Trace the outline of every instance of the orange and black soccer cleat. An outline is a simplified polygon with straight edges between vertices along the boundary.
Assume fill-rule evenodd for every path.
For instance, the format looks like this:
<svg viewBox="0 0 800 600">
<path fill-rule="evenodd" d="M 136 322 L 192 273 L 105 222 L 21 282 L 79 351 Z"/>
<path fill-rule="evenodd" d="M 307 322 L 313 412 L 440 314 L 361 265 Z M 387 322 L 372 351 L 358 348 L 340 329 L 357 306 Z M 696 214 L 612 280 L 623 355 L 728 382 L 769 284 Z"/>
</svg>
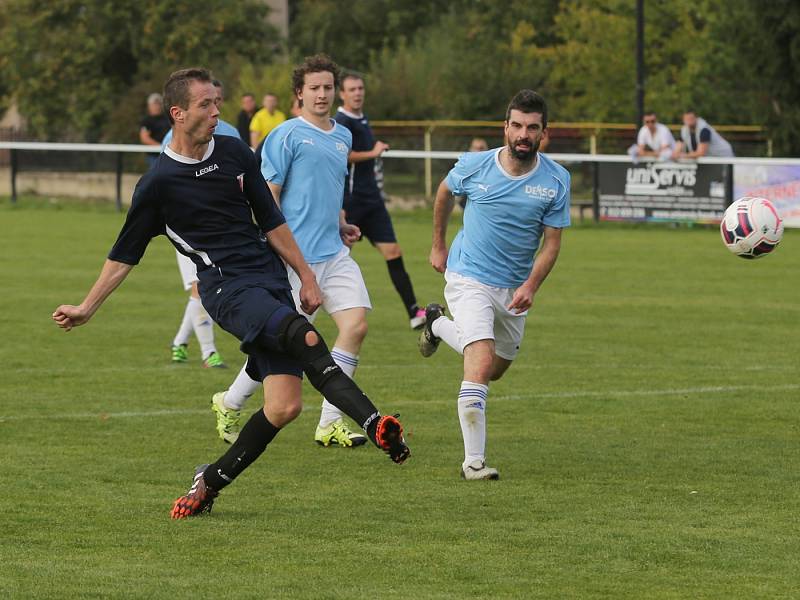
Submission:
<svg viewBox="0 0 800 600">
<path fill-rule="evenodd" d="M 375 437 L 377 445 L 388 454 L 393 461 L 398 464 L 402 464 L 410 455 L 410 450 L 406 444 L 403 435 L 403 428 L 396 416 L 380 416 L 375 433 Z"/>
<path fill-rule="evenodd" d="M 210 513 L 213 506 L 214 501 L 219 493 L 206 486 L 203 474 L 205 470 L 209 465 L 207 463 L 196 468 L 192 485 L 186 495 L 180 497 L 174 503 L 171 512 L 171 518 L 178 519 L 194 516 L 204 513 Z"/>
</svg>

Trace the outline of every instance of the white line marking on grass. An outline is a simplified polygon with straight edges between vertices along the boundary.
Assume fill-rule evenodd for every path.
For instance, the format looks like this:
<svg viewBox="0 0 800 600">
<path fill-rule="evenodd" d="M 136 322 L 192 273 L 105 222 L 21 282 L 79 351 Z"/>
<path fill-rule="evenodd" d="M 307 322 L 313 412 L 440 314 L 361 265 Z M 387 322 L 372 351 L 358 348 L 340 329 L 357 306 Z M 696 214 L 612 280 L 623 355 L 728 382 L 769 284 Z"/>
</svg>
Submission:
<svg viewBox="0 0 800 600">
<path fill-rule="evenodd" d="M 591 390 L 525 394 L 519 394 L 495 396 L 493 400 L 503 400 L 561 398 L 619 397 L 636 397 L 659 396 L 688 395 L 722 393 L 751 390 L 760 391 L 772 391 L 795 390 L 800 389 L 800 384 L 785 384 L 772 386 L 750 385 L 724 386 L 707 386 L 688 388 L 677 388 L 654 390 L 615 390 L 607 391 Z"/>
<path fill-rule="evenodd" d="M 503 400 L 588 398 L 603 397 L 641 397 L 710 394 L 752 390 L 761 391 L 784 391 L 800 389 L 800 384 L 785 384 L 771 386 L 749 385 L 723 386 L 707 386 L 688 388 L 675 388 L 655 390 L 615 390 L 611 391 L 583 390 L 529 394 L 502 395 L 491 397 L 492 401 Z M 182 415 L 207 415 L 209 411 L 197 409 L 162 409 L 149 411 L 98 412 L 68 413 L 59 413 L 44 415 L 18 415 L 0 416 L 0 423 L 10 421 L 91 419 L 102 421 L 121 418 L 143 418 Z M 428 404 L 430 400 L 408 400 L 399 402 L 403 405 Z M 303 411 L 312 410 L 317 406 L 304 404 Z"/>
<path fill-rule="evenodd" d="M 121 418 L 158 417 L 176 415 L 193 415 L 206 414 L 210 412 L 209 410 L 190 409 L 160 409 L 162 410 L 141 411 L 104 412 L 106 411 L 75 413 L 57 413 L 45 415 L 18 415 L 0 416 L 0 422 L 7 421 L 40 420 L 54 420 L 87 419 L 107 420 Z"/>
</svg>

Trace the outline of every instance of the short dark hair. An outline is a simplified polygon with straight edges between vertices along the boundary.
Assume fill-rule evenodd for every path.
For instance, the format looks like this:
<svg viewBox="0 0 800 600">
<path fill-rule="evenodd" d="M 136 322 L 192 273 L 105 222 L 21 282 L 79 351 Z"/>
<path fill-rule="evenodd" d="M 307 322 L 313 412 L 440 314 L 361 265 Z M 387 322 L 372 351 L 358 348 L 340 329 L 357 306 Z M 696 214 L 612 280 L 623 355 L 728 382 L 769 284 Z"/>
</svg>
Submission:
<svg viewBox="0 0 800 600">
<path fill-rule="evenodd" d="M 646 110 L 643 114 L 643 116 L 657 116 L 657 115 L 656 111 L 652 110 Z"/>
<path fill-rule="evenodd" d="M 335 88 L 339 87 L 340 68 L 330 57 L 323 53 L 320 53 L 313 56 L 306 57 L 302 63 L 295 68 L 292 74 L 292 83 L 294 94 L 297 95 L 301 92 L 304 84 L 305 76 L 310 73 L 329 72 L 333 75 Z"/>
<path fill-rule="evenodd" d="M 175 124 L 170 112 L 171 106 L 177 106 L 183 109 L 188 109 L 190 97 L 189 92 L 189 88 L 192 81 L 197 81 L 208 83 L 213 82 L 211 72 L 207 69 L 200 67 L 179 70 L 172 73 L 166 81 L 163 94 L 164 100 L 164 107 L 171 124 Z"/>
<path fill-rule="evenodd" d="M 693 108 L 689 107 L 691 108 L 688 108 L 683 111 L 683 114 L 692 114 L 697 115 L 697 111 Z"/>
<path fill-rule="evenodd" d="M 538 113 L 542 114 L 542 128 L 547 127 L 548 112 L 546 102 L 543 97 L 534 91 L 529 89 L 523 89 L 516 94 L 511 100 L 507 108 L 505 121 L 508 121 L 512 110 L 519 110 L 525 113 Z"/>
<path fill-rule="evenodd" d="M 255 99 L 255 95 L 251 92 L 247 92 L 243 94 L 242 93 L 242 97 L 250 97 L 254 99 Z"/>
<path fill-rule="evenodd" d="M 364 81 L 364 77 L 361 73 L 354 71 L 350 70 L 346 70 L 341 74 L 340 85 L 340 89 L 344 89 L 344 84 L 346 80 L 350 79 L 354 79 Z"/>
</svg>

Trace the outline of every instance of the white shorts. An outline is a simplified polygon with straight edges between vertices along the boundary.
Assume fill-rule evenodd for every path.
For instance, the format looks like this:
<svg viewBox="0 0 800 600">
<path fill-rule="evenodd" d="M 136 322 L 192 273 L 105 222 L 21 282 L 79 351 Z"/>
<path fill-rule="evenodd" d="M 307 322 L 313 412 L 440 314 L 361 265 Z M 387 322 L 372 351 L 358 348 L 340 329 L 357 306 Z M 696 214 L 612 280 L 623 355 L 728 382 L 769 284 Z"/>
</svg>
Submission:
<svg viewBox="0 0 800 600">
<path fill-rule="evenodd" d="M 196 266 L 192 260 L 176 250 L 177 261 L 184 287 L 185 290 L 190 290 L 193 283 L 198 281 Z"/>
<path fill-rule="evenodd" d="M 515 288 L 498 288 L 485 285 L 474 279 L 448 270 L 445 274 L 446 283 L 445 298 L 456 325 L 461 350 L 471 343 L 481 340 L 494 339 L 496 355 L 507 360 L 513 360 L 517 355 L 524 331 L 527 311 L 518 314 L 506 308 L 512 300 Z"/>
<path fill-rule="evenodd" d="M 358 264 L 350 257 L 348 248 L 344 247 L 337 255 L 326 261 L 309 265 L 316 277 L 317 282 L 322 292 L 323 301 L 322 308 L 329 314 L 352 308 L 362 308 L 371 309 L 371 305 L 367 289 Z M 302 311 L 299 297 L 300 285 L 300 279 L 292 269 L 287 266 L 289 281 L 292 288 L 292 293 L 298 312 L 305 315 L 312 323 L 318 311 L 312 315 L 308 315 Z"/>
</svg>

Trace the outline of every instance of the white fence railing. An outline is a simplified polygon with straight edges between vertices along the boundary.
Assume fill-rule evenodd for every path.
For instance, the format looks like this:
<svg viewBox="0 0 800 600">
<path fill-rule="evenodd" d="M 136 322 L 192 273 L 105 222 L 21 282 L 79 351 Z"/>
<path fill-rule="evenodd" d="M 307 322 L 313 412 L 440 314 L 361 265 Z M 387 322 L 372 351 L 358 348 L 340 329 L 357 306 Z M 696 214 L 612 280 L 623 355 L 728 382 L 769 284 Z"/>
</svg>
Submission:
<svg viewBox="0 0 800 600">
<path fill-rule="evenodd" d="M 159 147 L 134 144 L 51 143 L 47 142 L 12 142 L 0 141 L 0 150 L 10 150 L 11 199 L 15 203 L 17 199 L 17 191 L 16 180 L 18 172 L 18 151 L 96 152 L 116 154 L 116 201 L 118 208 L 122 209 L 121 186 L 123 171 L 123 155 L 132 153 L 152 154 L 161 152 Z M 430 164 L 434 160 L 456 160 L 464 153 L 459 151 L 389 150 L 382 155 L 388 159 L 400 158 L 425 160 L 425 195 L 431 197 L 433 189 Z M 595 209 L 597 201 L 597 163 L 631 163 L 631 157 L 627 155 L 609 155 L 558 153 L 548 153 L 549 157 L 561 163 L 589 163 L 595 166 L 594 170 L 593 194 Z M 781 165 L 800 166 L 800 158 L 732 157 L 704 157 L 687 162 L 695 162 L 701 164 L 744 165 Z"/>
</svg>

